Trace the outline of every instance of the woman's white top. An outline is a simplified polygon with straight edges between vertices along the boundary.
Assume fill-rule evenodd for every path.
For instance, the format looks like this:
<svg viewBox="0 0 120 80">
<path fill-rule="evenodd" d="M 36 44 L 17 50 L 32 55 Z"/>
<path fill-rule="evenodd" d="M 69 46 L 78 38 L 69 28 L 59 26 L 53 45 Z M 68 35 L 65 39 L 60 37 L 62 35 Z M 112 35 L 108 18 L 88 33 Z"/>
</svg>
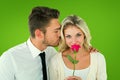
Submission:
<svg viewBox="0 0 120 80">
<path fill-rule="evenodd" d="M 79 77 L 83 80 L 86 80 L 88 73 L 90 68 L 88 66 L 87 68 L 79 70 L 75 70 L 75 71 L 74 75 Z M 73 70 L 69 68 L 65 65 L 64 60 L 63 63 L 65 73 L 65 77 L 72 76 L 73 74 Z"/>
<path fill-rule="evenodd" d="M 107 80 L 106 64 L 106 63 L 105 59 L 103 55 L 104 54 L 102 54 L 98 52 L 93 52 L 95 53 L 90 53 L 90 64 L 88 68 L 81 70 L 76 70 L 75 75 L 77 75 L 83 78 L 81 79 L 83 80 Z M 71 70 L 67 69 L 63 63 L 62 53 L 58 53 L 60 54 L 57 54 L 51 59 L 49 67 L 49 76 L 50 80 L 64 80 L 66 77 L 67 76 L 71 75 L 71 71 L 70 73 Z"/>
</svg>

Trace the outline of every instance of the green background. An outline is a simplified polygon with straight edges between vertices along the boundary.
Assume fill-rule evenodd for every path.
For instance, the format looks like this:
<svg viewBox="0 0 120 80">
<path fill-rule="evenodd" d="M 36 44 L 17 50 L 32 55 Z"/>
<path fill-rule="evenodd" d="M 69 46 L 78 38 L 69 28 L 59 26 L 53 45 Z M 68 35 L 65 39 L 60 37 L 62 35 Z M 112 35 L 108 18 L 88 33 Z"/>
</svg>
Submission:
<svg viewBox="0 0 120 80">
<path fill-rule="evenodd" d="M 62 21 L 62 19 L 66 16 L 71 14 L 75 14 L 81 16 L 87 23 L 90 29 L 92 37 L 92 41 L 91 42 L 93 46 L 94 47 L 98 49 L 99 51 L 103 53 L 106 59 L 107 66 L 108 80 L 119 80 L 120 64 L 120 52 L 119 48 L 120 42 L 119 34 L 120 26 L 120 1 L 118 0 L 47 0 L 5 0 L 1 0 L 0 3 L 0 55 L 5 51 L 11 47 L 23 42 L 27 40 L 29 36 L 28 25 L 28 15 L 29 15 L 32 8 L 39 5 L 40 6 L 47 6 L 53 8 L 59 9 L 61 13 L 60 19 L 58 20 Z"/>
</svg>

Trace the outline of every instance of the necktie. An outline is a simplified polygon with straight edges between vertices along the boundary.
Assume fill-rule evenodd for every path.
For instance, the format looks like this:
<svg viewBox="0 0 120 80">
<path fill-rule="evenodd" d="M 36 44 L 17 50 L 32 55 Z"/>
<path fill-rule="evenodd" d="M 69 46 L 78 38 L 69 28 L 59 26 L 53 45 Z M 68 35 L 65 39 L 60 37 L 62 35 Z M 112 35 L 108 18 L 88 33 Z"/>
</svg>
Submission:
<svg viewBox="0 0 120 80">
<path fill-rule="evenodd" d="M 42 67 L 43 76 L 43 80 L 47 80 L 47 74 L 46 65 L 45 56 L 45 52 L 41 53 L 38 55 L 41 57 Z"/>
</svg>

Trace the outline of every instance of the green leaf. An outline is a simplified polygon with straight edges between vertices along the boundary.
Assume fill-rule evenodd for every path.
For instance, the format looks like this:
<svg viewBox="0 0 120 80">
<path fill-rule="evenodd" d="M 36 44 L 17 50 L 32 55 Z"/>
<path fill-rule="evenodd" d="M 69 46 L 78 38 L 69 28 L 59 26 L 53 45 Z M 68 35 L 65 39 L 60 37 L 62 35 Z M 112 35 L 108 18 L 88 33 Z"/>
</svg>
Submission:
<svg viewBox="0 0 120 80">
<path fill-rule="evenodd" d="M 74 64 L 75 63 L 73 58 L 69 55 L 67 55 L 68 60 Z"/>
<path fill-rule="evenodd" d="M 68 60 L 74 64 L 76 64 L 80 61 L 74 59 L 69 55 L 67 55 Z"/>
<path fill-rule="evenodd" d="M 79 61 L 78 60 L 74 60 L 74 64 L 77 64 Z"/>
</svg>

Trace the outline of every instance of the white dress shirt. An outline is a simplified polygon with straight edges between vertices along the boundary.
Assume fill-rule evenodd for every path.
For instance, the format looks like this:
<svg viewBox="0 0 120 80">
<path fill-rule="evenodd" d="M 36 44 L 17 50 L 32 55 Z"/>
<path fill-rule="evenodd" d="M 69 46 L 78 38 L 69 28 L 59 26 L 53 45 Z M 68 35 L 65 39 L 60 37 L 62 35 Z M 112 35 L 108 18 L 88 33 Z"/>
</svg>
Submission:
<svg viewBox="0 0 120 80">
<path fill-rule="evenodd" d="M 10 49 L 3 53 L 3 54 L 0 58 L 0 80 L 41 80 L 43 79 L 42 68 L 41 60 L 39 54 L 42 52 L 44 52 L 37 49 L 31 42 L 29 38 L 28 41 L 14 47 Z M 46 64 L 48 70 L 48 68 L 49 62 L 52 56 L 53 56 L 58 52 L 52 47 L 46 47 L 48 48 L 44 50 L 44 51 L 46 54 Z"/>
</svg>

